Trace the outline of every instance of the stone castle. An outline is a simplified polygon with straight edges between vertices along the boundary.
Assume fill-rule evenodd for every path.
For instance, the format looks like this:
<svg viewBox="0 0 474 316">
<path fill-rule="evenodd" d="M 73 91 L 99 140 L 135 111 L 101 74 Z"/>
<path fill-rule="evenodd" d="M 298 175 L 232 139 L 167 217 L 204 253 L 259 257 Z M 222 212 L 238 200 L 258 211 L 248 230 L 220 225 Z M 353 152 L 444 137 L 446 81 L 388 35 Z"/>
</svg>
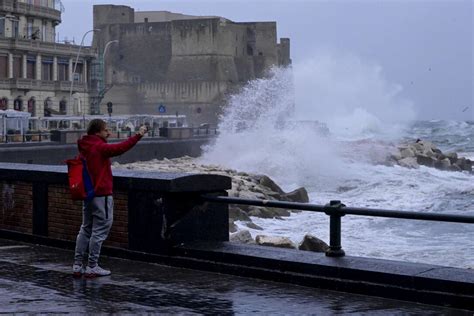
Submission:
<svg viewBox="0 0 474 316">
<path fill-rule="evenodd" d="M 101 29 L 94 33 L 92 48 L 100 53 L 98 60 L 102 62 L 103 76 L 92 77 L 91 81 L 99 91 L 100 113 L 106 113 L 107 109 L 106 104 L 112 101 L 114 114 L 157 114 L 161 113 L 186 115 L 190 124 L 197 125 L 205 123 L 217 124 L 217 116 L 229 93 L 236 92 L 244 84 L 250 80 L 265 76 L 266 70 L 273 66 L 287 66 L 291 64 L 289 39 L 282 38 L 277 42 L 276 22 L 247 22 L 237 23 L 221 17 L 208 17 L 183 15 L 164 11 L 136 12 L 131 7 L 114 5 L 94 5 L 94 29 Z"/>
<path fill-rule="evenodd" d="M 46 116 L 81 116 L 85 114 L 107 114 L 107 103 L 114 105 L 112 115 L 129 114 L 147 114 L 186 115 L 189 125 L 195 126 L 205 123 L 216 124 L 219 112 L 229 94 L 238 91 L 247 81 L 265 76 L 266 70 L 275 65 L 284 66 L 291 65 L 289 39 L 283 38 L 277 43 L 276 22 L 255 22 L 237 23 L 221 17 L 209 16 L 193 16 L 162 11 L 136 12 L 130 6 L 98 5 L 93 6 L 93 29 L 83 34 L 92 33 L 94 37 L 90 47 L 68 42 L 58 43 L 56 28 L 62 21 L 61 16 L 64 8 L 60 0 L 0 0 L 0 114 L 6 110 L 25 112 L 38 120 Z M 0 135 L 6 134 L 5 128 L 1 128 Z M 35 123 L 34 129 L 42 127 Z"/>
</svg>

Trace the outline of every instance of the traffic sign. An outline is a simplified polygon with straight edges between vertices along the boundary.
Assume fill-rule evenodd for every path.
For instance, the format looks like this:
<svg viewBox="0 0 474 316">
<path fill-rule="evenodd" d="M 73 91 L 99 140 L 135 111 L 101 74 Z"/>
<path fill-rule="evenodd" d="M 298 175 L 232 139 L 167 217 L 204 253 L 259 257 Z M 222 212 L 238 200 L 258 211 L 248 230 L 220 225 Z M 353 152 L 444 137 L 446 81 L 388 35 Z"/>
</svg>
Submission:
<svg viewBox="0 0 474 316">
<path fill-rule="evenodd" d="M 162 104 L 160 104 L 158 108 L 158 112 L 161 113 L 165 113 L 166 111 L 166 107 Z"/>
</svg>

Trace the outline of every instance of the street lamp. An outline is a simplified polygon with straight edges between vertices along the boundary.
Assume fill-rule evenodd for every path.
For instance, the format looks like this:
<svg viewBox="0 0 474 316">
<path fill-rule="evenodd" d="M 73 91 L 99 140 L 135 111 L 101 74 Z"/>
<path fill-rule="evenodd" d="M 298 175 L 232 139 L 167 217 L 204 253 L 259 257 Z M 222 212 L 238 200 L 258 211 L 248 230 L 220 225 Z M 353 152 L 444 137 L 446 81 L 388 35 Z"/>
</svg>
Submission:
<svg viewBox="0 0 474 316">
<path fill-rule="evenodd" d="M 72 98 L 72 93 L 74 81 L 75 74 L 79 57 L 82 46 L 83 46 L 85 37 L 88 33 L 93 32 L 98 32 L 101 30 L 99 29 L 94 29 L 90 30 L 85 33 L 84 34 L 82 38 L 81 43 L 79 47 L 75 62 L 72 74 L 70 89 L 69 100 L 70 107 L 72 104 L 71 100 Z"/>
<path fill-rule="evenodd" d="M 106 82 L 106 78 L 105 63 L 105 59 L 107 51 L 108 48 L 110 44 L 115 43 L 119 43 L 119 41 L 117 40 L 112 40 L 106 43 L 102 57 L 103 68 L 103 72 L 104 78 L 103 77 L 104 83 L 104 87 L 105 89 Z"/>
</svg>

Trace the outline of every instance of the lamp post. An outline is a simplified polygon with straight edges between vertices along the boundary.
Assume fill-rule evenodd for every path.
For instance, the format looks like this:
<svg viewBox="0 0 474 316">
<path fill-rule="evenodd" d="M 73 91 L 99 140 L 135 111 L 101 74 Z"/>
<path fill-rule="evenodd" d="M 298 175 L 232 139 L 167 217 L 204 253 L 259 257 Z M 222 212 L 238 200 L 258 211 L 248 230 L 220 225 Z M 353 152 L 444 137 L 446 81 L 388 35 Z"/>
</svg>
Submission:
<svg viewBox="0 0 474 316">
<path fill-rule="evenodd" d="M 120 41 L 116 40 L 112 40 L 106 43 L 102 57 L 103 69 L 103 73 L 104 87 L 105 89 L 106 82 L 106 78 L 105 63 L 105 59 L 107 51 L 108 48 L 110 44 L 114 43 L 118 43 Z"/>
<path fill-rule="evenodd" d="M 72 105 L 71 98 L 72 100 L 72 95 L 74 80 L 76 78 L 74 78 L 76 70 L 79 57 L 81 49 L 84 43 L 85 36 L 89 33 L 92 32 L 97 32 L 101 30 L 99 29 L 94 29 L 90 30 L 85 33 L 84 34 L 82 38 L 81 43 L 79 47 L 75 62 L 73 69 L 71 81 L 69 98 L 69 102 L 70 106 Z"/>
<path fill-rule="evenodd" d="M 103 79 L 102 77 L 103 82 L 102 91 L 99 91 L 99 94 L 103 96 L 104 95 L 105 95 L 107 81 L 106 83 L 106 76 L 105 59 L 107 51 L 110 45 L 114 43 L 118 43 L 120 41 L 116 40 L 112 40 L 108 42 L 107 42 L 104 48 L 104 50 L 102 56 L 102 71 Z M 107 104 L 108 109 L 109 119 L 110 120 L 112 108 L 112 104 L 113 103 L 109 102 Z M 100 104 L 97 105 L 100 107 Z M 110 107 L 109 105 L 110 103 Z"/>
</svg>

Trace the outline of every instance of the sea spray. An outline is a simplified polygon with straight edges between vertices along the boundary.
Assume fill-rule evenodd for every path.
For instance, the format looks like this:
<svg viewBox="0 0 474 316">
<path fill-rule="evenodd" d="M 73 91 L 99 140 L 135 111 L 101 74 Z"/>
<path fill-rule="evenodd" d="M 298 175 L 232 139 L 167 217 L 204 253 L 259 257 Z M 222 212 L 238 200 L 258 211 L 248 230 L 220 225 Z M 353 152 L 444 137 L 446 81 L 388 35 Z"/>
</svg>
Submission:
<svg viewBox="0 0 474 316">
<path fill-rule="evenodd" d="M 219 125 L 219 136 L 213 145 L 206 147 L 200 161 L 207 164 L 211 163 L 256 173 L 271 174 L 277 181 L 292 185 L 300 182 L 302 178 L 315 176 L 332 178 L 332 175 L 340 170 L 337 160 L 329 139 L 323 136 L 320 129 L 312 125 L 291 124 L 294 113 L 293 77 L 291 68 L 274 68 L 270 78 L 252 81 L 238 94 L 231 98 Z"/>
<path fill-rule="evenodd" d="M 364 138 L 393 139 L 399 138 L 409 122 L 415 119 L 416 114 L 413 103 L 409 100 L 403 97 L 403 88 L 397 84 L 389 83 L 384 76 L 383 69 L 377 64 L 364 61 L 355 56 L 322 53 L 312 58 L 301 62 L 294 65 L 296 108 L 296 117 L 323 121 L 327 124 L 332 134 L 345 139 L 360 139 Z"/>
<path fill-rule="evenodd" d="M 401 87 L 388 84 L 383 78 L 380 67 L 363 64 L 360 60 L 353 58 L 337 60 L 329 56 L 319 56 L 304 63 L 300 63 L 288 68 L 273 68 L 267 78 L 251 81 L 239 93 L 232 96 L 224 111 L 219 124 L 219 137 L 212 145 L 205 148 L 200 162 L 218 164 L 240 170 L 264 173 L 273 177 L 288 189 L 303 185 L 314 185 L 337 188 L 337 184 L 350 176 L 352 170 L 353 154 L 360 145 L 340 140 L 391 139 L 400 133 L 401 121 L 413 118 L 414 113 L 410 102 L 399 97 Z M 366 150 L 358 150 L 357 162 L 373 162 L 374 153 L 382 158 L 390 153 L 390 149 L 379 143 L 371 143 Z M 324 122 L 330 126 L 330 135 L 325 135 L 318 129 L 303 122 Z"/>
<path fill-rule="evenodd" d="M 403 98 L 401 87 L 387 82 L 380 67 L 352 58 L 340 58 L 332 56 L 319 56 L 314 60 L 294 65 L 290 74 L 289 69 L 277 70 L 271 78 L 250 82 L 243 91 L 231 98 L 219 128 L 220 134 L 214 145 L 207 147 L 200 162 L 218 164 L 239 170 L 266 174 L 275 179 L 285 190 L 304 185 L 309 191 L 311 203 L 323 204 L 333 199 L 338 199 L 351 206 L 474 215 L 472 196 L 474 189 L 473 175 L 449 172 L 423 167 L 415 170 L 374 164 L 373 156 L 383 156 L 387 148 L 407 139 L 421 138 L 431 141 L 444 151 L 455 150 L 461 155 L 474 155 L 474 125 L 470 122 L 412 122 L 415 113 L 411 102 Z M 473 225 L 346 216 L 343 220 L 343 246 L 347 254 L 430 263 L 461 267 L 474 266 Z M 276 220 L 253 219 L 269 235 L 289 236 L 297 243 L 307 232 L 327 240 L 328 223 L 326 215 L 303 212 L 293 215 L 284 221 Z M 280 120 L 316 120 L 326 123 L 330 129 L 329 137 L 301 125 L 291 129 L 278 128 Z M 293 95 L 295 102 L 294 113 L 291 110 Z M 267 87 L 279 82 L 278 89 Z M 254 106 L 260 106 L 256 113 Z"/>
</svg>

